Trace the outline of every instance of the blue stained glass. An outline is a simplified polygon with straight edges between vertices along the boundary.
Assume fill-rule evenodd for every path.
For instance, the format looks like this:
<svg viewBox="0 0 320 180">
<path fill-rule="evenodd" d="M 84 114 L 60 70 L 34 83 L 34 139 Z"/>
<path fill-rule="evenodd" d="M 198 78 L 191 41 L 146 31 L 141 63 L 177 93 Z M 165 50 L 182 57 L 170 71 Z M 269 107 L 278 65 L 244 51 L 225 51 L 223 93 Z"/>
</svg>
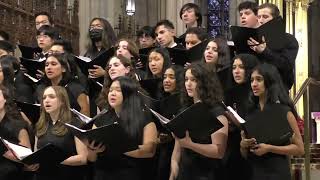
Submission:
<svg viewBox="0 0 320 180">
<path fill-rule="evenodd" d="M 208 0 L 208 31 L 211 36 L 214 37 L 219 35 L 220 36 L 221 35 L 226 37 L 227 35 L 229 24 L 229 10 L 230 0 Z M 223 16 L 222 14 L 223 12 Z"/>
</svg>

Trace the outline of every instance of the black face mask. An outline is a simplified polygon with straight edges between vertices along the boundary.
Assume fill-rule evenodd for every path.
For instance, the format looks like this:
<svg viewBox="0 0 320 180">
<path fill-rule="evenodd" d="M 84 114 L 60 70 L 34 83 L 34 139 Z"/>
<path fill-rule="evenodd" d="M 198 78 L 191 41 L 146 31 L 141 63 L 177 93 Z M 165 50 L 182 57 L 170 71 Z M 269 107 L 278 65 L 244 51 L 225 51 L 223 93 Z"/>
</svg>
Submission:
<svg viewBox="0 0 320 180">
<path fill-rule="evenodd" d="M 90 39 L 93 41 L 97 42 L 102 40 L 102 35 L 103 29 L 91 29 L 89 32 Z"/>
</svg>

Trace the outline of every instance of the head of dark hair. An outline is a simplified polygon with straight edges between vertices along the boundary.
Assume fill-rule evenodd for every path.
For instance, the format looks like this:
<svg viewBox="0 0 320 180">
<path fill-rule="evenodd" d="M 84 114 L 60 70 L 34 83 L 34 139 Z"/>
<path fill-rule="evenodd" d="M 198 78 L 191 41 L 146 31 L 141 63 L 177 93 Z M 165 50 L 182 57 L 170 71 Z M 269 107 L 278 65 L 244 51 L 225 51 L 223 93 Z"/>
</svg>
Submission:
<svg viewBox="0 0 320 180">
<path fill-rule="evenodd" d="M 125 76 L 120 76 L 122 77 L 118 77 L 112 82 L 114 82 L 118 81 L 120 85 L 123 98 L 123 100 L 120 113 L 119 114 L 120 121 L 119 123 L 132 137 L 136 137 L 141 138 L 141 130 L 143 129 L 143 125 L 146 117 L 145 118 L 144 107 L 144 102 L 142 98 L 138 93 L 139 87 L 138 83 L 129 77 Z M 110 106 L 109 104 L 110 109 L 112 109 Z"/>
<path fill-rule="evenodd" d="M 3 40 L 8 41 L 10 40 L 10 37 L 8 33 L 2 30 L 0 30 L 0 37 L 4 38 L 3 39 Z"/>
<path fill-rule="evenodd" d="M 183 67 L 179 65 L 172 65 L 170 66 L 164 70 L 164 72 L 169 69 L 171 69 L 175 72 L 174 73 L 175 78 L 176 86 L 175 92 L 180 93 L 184 87 L 184 73 L 185 71 Z"/>
<path fill-rule="evenodd" d="M 2 84 L 9 89 L 9 90 L 13 92 L 11 93 L 15 92 L 11 90 L 14 90 L 14 79 L 15 75 L 14 70 L 14 61 L 18 60 L 13 56 L 7 55 L 0 57 L 0 63 L 3 75 L 3 80 Z"/>
<path fill-rule="evenodd" d="M 5 50 L 3 51 L 7 51 L 7 53 L 14 52 L 14 48 L 15 49 L 13 45 L 9 42 L 5 40 L 0 40 L 0 49 Z"/>
<path fill-rule="evenodd" d="M 280 16 L 280 11 L 278 7 L 274 4 L 270 3 L 263 3 L 265 4 L 261 4 L 257 9 L 258 12 L 261 8 L 262 9 L 267 8 L 271 10 L 271 14 L 273 18 L 276 18 Z"/>
<path fill-rule="evenodd" d="M 252 10 L 255 15 L 257 15 L 257 11 L 258 5 L 256 2 L 249 1 L 245 1 L 241 3 L 240 3 L 238 7 L 238 11 L 240 12 L 242 10 L 248 9 Z"/>
<path fill-rule="evenodd" d="M 186 32 L 186 36 L 188 34 L 195 34 L 198 38 L 199 40 L 203 41 L 207 39 L 208 38 L 208 34 L 203 28 L 195 27 L 190 27 L 192 28 L 188 28 Z"/>
<path fill-rule="evenodd" d="M 194 9 L 195 15 L 197 18 L 197 26 L 200 27 L 201 27 L 202 23 L 202 16 L 200 8 L 197 4 L 191 3 L 186 3 L 188 4 L 184 4 L 180 10 L 179 14 L 181 19 L 182 19 L 182 14 L 183 16 L 184 11 L 191 9 Z"/>
<path fill-rule="evenodd" d="M 216 38 L 209 40 L 208 41 L 207 45 L 211 42 L 213 42 L 217 44 L 218 52 L 218 57 L 217 64 L 214 66 L 210 66 L 213 67 L 217 70 L 224 68 L 230 65 L 230 50 L 226 39 L 222 37 L 216 37 Z M 205 62 L 205 57 L 203 57 L 203 62 Z"/>
<path fill-rule="evenodd" d="M 88 34 L 87 35 L 88 41 L 87 48 L 88 52 L 87 52 L 89 55 L 94 54 L 97 52 L 98 52 L 98 50 L 95 44 L 90 38 L 89 32 L 90 30 L 90 25 L 96 20 L 100 21 L 103 26 L 102 39 L 101 38 L 102 46 L 103 48 L 108 49 L 112 47 L 116 43 L 117 39 L 116 35 L 111 25 L 106 18 L 95 17 L 90 21 Z"/>
<path fill-rule="evenodd" d="M 173 29 L 171 30 L 175 29 L 173 24 L 170 20 L 164 19 L 165 20 L 161 20 L 158 22 L 157 23 L 155 26 L 154 30 L 156 31 L 158 27 L 163 25 L 164 27 L 168 29 Z"/>
<path fill-rule="evenodd" d="M 37 31 L 37 35 L 46 35 L 50 37 L 51 39 L 56 40 L 60 39 L 59 31 L 54 27 L 48 25 L 44 25 L 40 27 Z"/>
<path fill-rule="evenodd" d="M 42 12 L 35 13 L 34 17 L 36 18 L 41 15 L 46 16 L 47 16 L 50 24 L 53 25 L 53 23 L 54 25 L 53 20 L 49 13 L 44 11 L 40 11 Z"/>
<path fill-rule="evenodd" d="M 270 64 L 264 63 L 256 66 L 252 71 L 253 72 L 251 73 L 256 72 L 262 76 L 264 81 L 265 91 L 265 104 L 272 104 L 280 102 L 282 104 L 289 106 L 295 117 L 298 117 L 292 101 L 289 96 L 287 91 L 283 83 L 280 75 L 279 72 L 276 67 Z M 254 96 L 252 91 L 250 92 L 249 101 L 249 107 L 252 109 L 256 107 L 259 103 L 259 97 Z"/>
<path fill-rule="evenodd" d="M 55 40 L 53 44 L 52 45 L 52 46 L 57 45 L 59 45 L 63 47 L 65 53 L 73 53 L 73 49 L 70 41 L 69 40 L 59 39 L 57 40 Z"/>
<path fill-rule="evenodd" d="M 206 65 L 205 63 L 201 62 L 195 62 L 197 63 L 193 63 L 186 69 L 185 73 L 186 72 L 191 69 L 191 74 L 193 75 L 195 79 L 197 84 L 196 86 L 196 90 L 200 100 L 204 103 L 210 106 L 212 106 L 217 103 L 220 103 L 223 99 L 223 91 L 220 82 L 216 73 L 211 71 Z M 193 98 L 188 96 L 185 86 L 183 89 L 181 98 L 182 98 L 183 105 L 188 106 L 189 106 L 194 103 L 193 102 Z"/>
<path fill-rule="evenodd" d="M 243 53 L 244 54 L 239 54 L 234 57 L 232 63 L 233 61 L 233 64 L 236 59 L 240 59 L 244 67 L 245 71 L 245 78 L 244 83 L 250 82 L 251 75 L 252 71 L 252 69 L 258 65 L 259 61 L 259 60 L 256 56 L 251 54 L 247 54 Z"/>
<path fill-rule="evenodd" d="M 55 54 L 50 54 L 47 59 L 47 60 L 51 57 L 52 57 L 56 58 L 61 65 L 62 66 L 60 67 L 65 69 L 65 72 L 62 72 L 62 78 L 60 82 L 59 83 L 60 86 L 64 86 L 70 82 L 70 81 L 74 79 L 74 72 L 71 72 L 71 70 L 70 61 L 74 61 L 74 60 L 73 56 L 67 53 L 53 53 Z M 51 86 L 51 80 L 47 77 L 46 73 L 43 78 L 44 83 L 49 86 L 50 84 Z"/>
<path fill-rule="evenodd" d="M 150 26 L 144 26 L 138 31 L 137 32 L 137 37 L 139 38 L 144 36 L 148 37 L 152 37 L 154 40 L 155 38 L 156 37 L 154 32 L 154 28 Z"/>
<path fill-rule="evenodd" d="M 162 69 L 161 76 L 162 77 L 165 70 L 166 69 L 172 64 L 170 57 L 169 51 L 165 48 L 161 47 L 158 47 L 153 49 L 149 52 L 148 56 L 148 60 L 150 55 L 153 52 L 159 53 L 163 58 L 163 65 Z M 146 67 L 147 77 L 151 78 L 155 77 L 154 76 L 151 71 L 149 67 L 149 59 L 146 64 Z"/>
</svg>

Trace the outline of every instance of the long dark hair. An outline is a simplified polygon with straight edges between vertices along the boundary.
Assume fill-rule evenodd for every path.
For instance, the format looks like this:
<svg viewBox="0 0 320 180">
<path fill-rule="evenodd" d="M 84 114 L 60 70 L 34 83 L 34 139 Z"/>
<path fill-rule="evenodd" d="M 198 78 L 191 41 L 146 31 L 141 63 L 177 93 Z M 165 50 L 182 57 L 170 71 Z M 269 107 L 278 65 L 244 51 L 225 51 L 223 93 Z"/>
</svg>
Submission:
<svg viewBox="0 0 320 180">
<path fill-rule="evenodd" d="M 216 38 L 208 40 L 207 45 L 211 42 L 215 42 L 217 44 L 218 52 L 218 57 L 217 64 L 215 64 L 215 66 L 216 71 L 219 71 L 221 68 L 221 70 L 227 67 L 230 67 L 231 63 L 230 60 L 230 50 L 228 44 L 227 46 L 227 42 L 224 38 L 220 37 L 216 37 Z M 203 58 L 203 62 L 206 62 L 205 59 L 204 55 Z M 210 66 L 213 67 L 214 67 L 214 66 Z"/>
<path fill-rule="evenodd" d="M 144 122 L 146 117 L 144 111 L 144 103 L 142 98 L 138 93 L 139 87 L 138 83 L 131 79 L 131 78 L 124 76 L 120 77 L 118 77 L 112 82 L 118 81 L 120 85 L 122 94 L 123 95 L 123 99 L 121 111 L 119 114 L 121 121 L 119 122 L 132 137 L 136 137 L 140 138 L 141 132 L 143 128 Z M 108 105 L 111 110 L 112 109 L 109 104 L 108 102 Z"/>
<path fill-rule="evenodd" d="M 223 91 L 220 82 L 216 73 L 209 70 L 205 63 L 201 62 L 195 62 L 197 63 L 192 63 L 186 70 L 186 71 L 190 69 L 192 74 L 195 78 L 197 83 L 196 90 L 198 94 L 201 101 L 206 104 L 212 107 L 214 104 L 219 103 L 223 100 Z M 183 105 L 188 106 L 189 106 L 194 103 L 193 102 L 193 98 L 189 97 L 187 93 L 186 89 L 184 86 L 182 93 L 182 101 Z"/>
<path fill-rule="evenodd" d="M 91 25 L 93 21 L 98 20 L 102 23 L 103 27 L 102 37 L 101 42 L 102 42 L 102 46 L 104 49 L 108 49 L 112 47 L 116 42 L 116 38 L 117 39 L 114 31 L 111 25 L 106 19 L 98 17 L 94 17 L 90 22 L 88 30 L 91 30 L 90 29 L 90 25 Z M 97 54 L 98 50 L 96 46 L 95 47 L 95 42 L 93 42 L 90 38 L 89 31 L 87 35 L 88 43 L 86 47 L 87 49 L 87 53 L 86 53 L 88 57 L 92 57 L 95 54 Z"/>
<path fill-rule="evenodd" d="M 265 89 L 265 104 L 270 104 L 279 103 L 289 106 L 292 112 L 297 119 L 298 115 L 296 111 L 292 101 L 287 92 L 285 86 L 284 86 L 280 75 L 278 71 L 275 66 L 274 66 L 270 64 L 264 63 L 255 67 L 252 71 L 252 72 L 256 72 L 263 76 Z M 254 110 L 252 109 L 258 108 L 257 107 L 259 103 L 259 97 L 254 96 L 253 92 L 251 90 L 249 98 L 249 110 Z"/>
<path fill-rule="evenodd" d="M 243 53 L 244 54 L 239 54 L 237 55 L 233 58 L 232 63 L 233 64 L 236 59 L 242 60 L 241 61 L 244 67 L 245 72 L 244 83 L 250 83 L 250 80 L 253 68 L 257 66 L 259 62 L 259 60 L 256 56 L 251 54 L 247 54 Z M 233 80 L 234 82 L 234 78 L 232 78 Z"/>
<path fill-rule="evenodd" d="M 183 91 L 184 85 L 184 74 L 185 70 L 181 66 L 177 65 L 172 65 L 170 66 L 164 70 L 164 72 L 169 69 L 172 69 L 174 72 L 175 76 L 176 86 L 175 93 L 181 93 L 182 89 Z M 165 95 L 167 94 L 164 91 Z M 164 81 L 164 78 L 163 79 Z"/>
<path fill-rule="evenodd" d="M 60 82 L 59 83 L 60 86 L 64 86 L 70 82 L 71 81 L 75 79 L 75 72 L 71 72 L 71 68 L 70 61 L 73 61 L 74 59 L 74 58 L 71 54 L 65 53 L 53 53 L 55 54 L 50 54 L 47 59 L 50 57 L 52 57 L 56 58 L 61 65 L 61 67 L 65 69 L 65 72 L 62 72 L 62 78 Z M 51 85 L 51 80 L 47 77 L 46 73 L 43 78 L 43 82 L 48 86 Z"/>
<path fill-rule="evenodd" d="M 0 62 L 3 75 L 3 80 L 2 84 L 6 87 L 13 93 L 14 91 L 14 79 L 15 75 L 14 68 L 14 64 L 16 60 L 16 58 L 10 55 L 7 55 L 0 57 Z"/>
<path fill-rule="evenodd" d="M 165 71 L 171 64 L 172 63 L 170 57 L 169 53 L 167 49 L 162 47 L 158 47 L 153 49 L 149 52 L 148 57 L 149 58 L 149 57 L 152 52 L 156 52 L 160 54 L 163 58 L 163 60 L 164 60 L 162 69 L 161 76 L 162 77 Z M 154 76 L 150 70 L 149 65 L 149 60 L 148 60 L 146 64 L 146 67 L 147 77 L 151 79 L 152 78 L 154 78 Z"/>
</svg>

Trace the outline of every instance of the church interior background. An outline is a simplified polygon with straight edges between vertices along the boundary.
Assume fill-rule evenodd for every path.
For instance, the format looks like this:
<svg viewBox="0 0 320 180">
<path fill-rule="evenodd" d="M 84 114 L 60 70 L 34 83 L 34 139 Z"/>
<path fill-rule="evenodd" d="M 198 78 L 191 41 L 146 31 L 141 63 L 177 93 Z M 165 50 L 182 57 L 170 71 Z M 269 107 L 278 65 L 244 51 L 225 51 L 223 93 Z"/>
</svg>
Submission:
<svg viewBox="0 0 320 180">
<path fill-rule="evenodd" d="M 196 3 L 201 7 L 204 21 L 202 26 L 207 28 L 208 32 L 213 36 L 222 35 L 229 39 L 229 25 L 239 25 L 238 19 L 237 5 L 245 0 L 0 0 L 0 29 L 9 32 L 13 43 L 18 43 L 23 44 L 31 41 L 35 35 L 34 14 L 40 11 L 48 11 L 53 17 L 55 26 L 62 32 L 62 36 L 72 41 L 73 49 L 79 54 L 83 55 L 89 21 L 94 17 L 104 17 L 110 22 L 118 35 L 124 35 L 135 38 L 136 30 L 145 25 L 155 25 L 158 20 L 165 19 L 169 19 L 175 24 L 177 36 L 181 34 L 186 30 L 179 16 L 179 11 L 183 4 L 190 2 Z M 296 60 L 296 82 L 291 91 L 291 96 L 294 98 L 301 94 L 301 96 L 296 105 L 298 111 L 304 121 L 305 131 L 304 135 L 306 152 L 305 156 L 292 158 L 292 170 L 295 180 L 306 179 L 318 179 L 320 176 L 320 149 L 316 142 L 314 135 L 316 123 L 309 114 L 314 111 L 320 111 L 320 103 L 319 99 L 320 89 L 316 84 L 320 77 L 320 53 L 319 49 L 320 45 L 320 0 L 256 0 L 259 4 L 267 2 L 277 4 L 286 23 L 286 31 L 294 35 L 299 43 L 299 51 Z"/>
</svg>

